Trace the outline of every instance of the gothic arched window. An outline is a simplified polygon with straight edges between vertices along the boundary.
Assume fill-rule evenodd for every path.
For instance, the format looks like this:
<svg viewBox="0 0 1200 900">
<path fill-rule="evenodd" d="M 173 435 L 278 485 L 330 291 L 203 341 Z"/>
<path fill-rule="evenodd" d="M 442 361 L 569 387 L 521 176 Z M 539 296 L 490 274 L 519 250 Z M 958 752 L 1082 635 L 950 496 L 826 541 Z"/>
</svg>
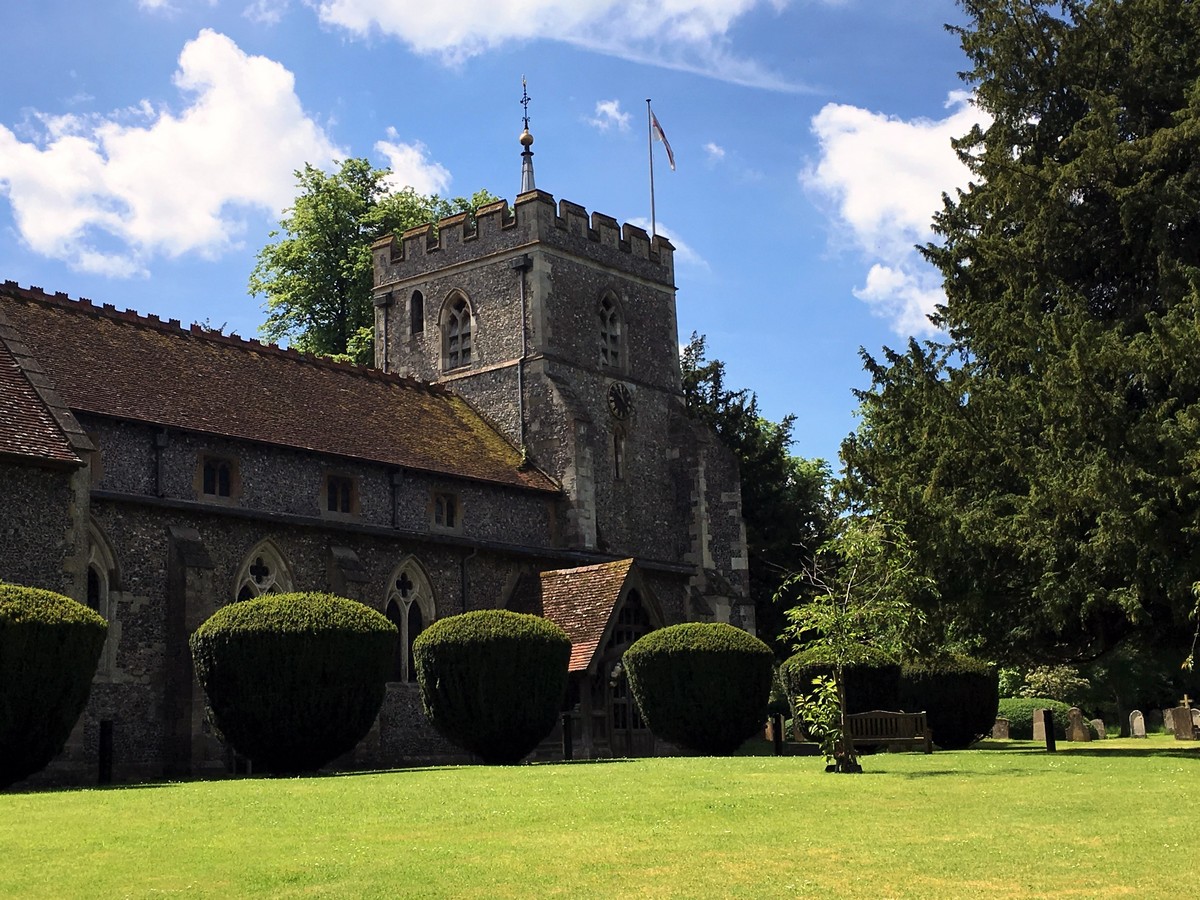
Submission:
<svg viewBox="0 0 1200 900">
<path fill-rule="evenodd" d="M 600 361 L 602 366 L 615 369 L 622 369 L 624 362 L 624 354 L 622 344 L 622 318 L 615 298 L 611 295 L 606 295 L 600 300 L 599 311 L 600 326 L 599 330 L 600 346 Z"/>
<path fill-rule="evenodd" d="M 428 580 L 416 559 L 409 558 L 396 568 L 389 580 L 385 608 L 386 616 L 397 628 L 397 639 L 391 681 L 414 682 L 416 678 L 412 657 L 412 646 L 417 636 L 435 619 L 435 603 Z"/>
<path fill-rule="evenodd" d="M 424 331 L 424 307 L 423 296 L 420 291 L 414 291 L 410 300 L 410 334 L 415 335 Z"/>
<path fill-rule="evenodd" d="M 289 592 L 293 590 L 293 581 L 289 570 L 280 552 L 271 541 L 265 540 L 255 547 L 246 558 L 239 571 L 236 582 L 237 587 L 235 599 L 240 602 L 265 594 Z"/>
<path fill-rule="evenodd" d="M 471 308 L 465 297 L 455 293 L 445 307 L 442 326 L 443 338 L 443 369 L 448 370 L 469 366 L 473 359 L 472 331 L 473 323 Z"/>
<path fill-rule="evenodd" d="M 111 594 L 116 591 L 117 569 L 114 556 L 107 540 L 96 525 L 89 526 L 89 555 L 86 576 L 86 604 L 109 623 L 108 633 L 98 665 L 99 672 L 108 672 L 112 668 L 119 629 L 116 624 L 116 604 Z"/>
</svg>

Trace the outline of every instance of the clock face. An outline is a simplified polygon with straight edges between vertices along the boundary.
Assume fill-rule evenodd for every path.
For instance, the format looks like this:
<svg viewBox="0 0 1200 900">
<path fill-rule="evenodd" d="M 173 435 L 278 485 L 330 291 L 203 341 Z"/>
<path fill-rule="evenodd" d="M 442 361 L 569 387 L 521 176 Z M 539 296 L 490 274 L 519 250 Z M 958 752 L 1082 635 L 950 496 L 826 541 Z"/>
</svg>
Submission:
<svg viewBox="0 0 1200 900">
<path fill-rule="evenodd" d="M 632 411 L 633 405 L 633 398 L 629 389 L 624 383 L 614 382 L 609 388 L 607 396 L 608 405 L 611 413 L 615 418 L 624 419 L 628 417 Z"/>
</svg>

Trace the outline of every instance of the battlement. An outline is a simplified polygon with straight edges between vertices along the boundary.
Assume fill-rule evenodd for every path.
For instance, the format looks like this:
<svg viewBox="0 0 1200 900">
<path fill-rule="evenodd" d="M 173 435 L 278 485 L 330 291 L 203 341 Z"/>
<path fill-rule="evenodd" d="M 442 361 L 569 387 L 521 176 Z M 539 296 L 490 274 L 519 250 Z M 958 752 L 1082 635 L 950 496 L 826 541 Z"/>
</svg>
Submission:
<svg viewBox="0 0 1200 900">
<path fill-rule="evenodd" d="M 372 244 L 376 287 L 468 260 L 539 244 L 635 270 L 656 280 L 673 285 L 673 245 L 661 235 L 651 238 L 644 229 L 628 223 L 621 226 L 615 218 L 595 211 L 589 216 L 586 208 L 566 200 L 556 202 L 551 194 L 537 190 L 517 196 L 513 209 L 504 199 L 479 208 L 473 220 L 466 212 L 406 230 L 400 236 L 388 235 Z"/>
</svg>

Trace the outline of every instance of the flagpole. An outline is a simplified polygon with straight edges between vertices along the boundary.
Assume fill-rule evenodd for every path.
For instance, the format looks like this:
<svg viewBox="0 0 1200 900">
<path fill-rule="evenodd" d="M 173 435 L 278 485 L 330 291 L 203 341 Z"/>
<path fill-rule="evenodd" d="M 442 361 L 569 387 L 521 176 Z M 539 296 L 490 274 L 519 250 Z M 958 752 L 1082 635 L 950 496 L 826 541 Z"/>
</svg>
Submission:
<svg viewBox="0 0 1200 900">
<path fill-rule="evenodd" d="M 651 210 L 651 231 L 650 236 L 652 242 L 656 232 L 655 201 L 653 159 L 653 134 L 651 104 L 651 99 L 647 97 L 648 152 L 649 163 L 650 204 Z"/>
</svg>

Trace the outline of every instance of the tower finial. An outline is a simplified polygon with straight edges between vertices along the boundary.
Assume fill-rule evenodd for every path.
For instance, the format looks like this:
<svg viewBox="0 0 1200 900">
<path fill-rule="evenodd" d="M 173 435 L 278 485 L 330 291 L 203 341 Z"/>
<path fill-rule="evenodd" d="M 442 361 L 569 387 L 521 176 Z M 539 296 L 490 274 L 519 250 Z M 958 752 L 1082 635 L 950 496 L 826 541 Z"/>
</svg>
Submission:
<svg viewBox="0 0 1200 900">
<path fill-rule="evenodd" d="M 522 95 L 521 104 L 523 108 L 523 130 L 518 140 L 524 148 L 522 152 L 521 189 L 522 194 L 535 190 L 535 183 L 532 159 L 533 153 L 530 147 L 535 140 L 529 130 L 529 122 L 528 107 L 530 100 L 527 90 L 526 78 L 522 75 Z"/>
</svg>

